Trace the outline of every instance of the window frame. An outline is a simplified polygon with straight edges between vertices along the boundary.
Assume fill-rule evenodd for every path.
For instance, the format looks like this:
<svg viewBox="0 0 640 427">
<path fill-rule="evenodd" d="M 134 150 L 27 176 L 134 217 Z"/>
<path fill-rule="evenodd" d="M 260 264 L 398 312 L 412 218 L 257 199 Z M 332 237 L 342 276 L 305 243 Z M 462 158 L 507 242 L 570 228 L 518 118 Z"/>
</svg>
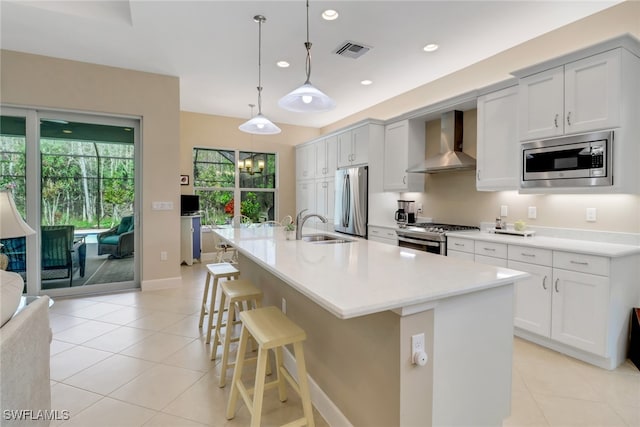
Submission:
<svg viewBox="0 0 640 427">
<path fill-rule="evenodd" d="M 233 148 L 194 146 L 192 150 L 193 193 L 200 192 L 225 191 L 233 193 L 233 200 L 242 200 L 242 192 L 267 193 L 273 193 L 274 205 L 274 220 L 277 220 L 279 212 L 279 153 L 272 151 L 258 151 L 242 148 Z M 228 151 L 234 153 L 234 187 L 198 186 L 197 181 L 195 176 L 197 152 L 198 150 L 209 151 Z M 275 159 L 274 184 L 273 188 L 240 187 L 240 172 L 238 170 L 238 163 L 241 153 L 248 153 L 273 155 Z M 241 215 L 241 203 L 234 203 L 234 212 L 233 216 L 237 216 Z"/>
</svg>

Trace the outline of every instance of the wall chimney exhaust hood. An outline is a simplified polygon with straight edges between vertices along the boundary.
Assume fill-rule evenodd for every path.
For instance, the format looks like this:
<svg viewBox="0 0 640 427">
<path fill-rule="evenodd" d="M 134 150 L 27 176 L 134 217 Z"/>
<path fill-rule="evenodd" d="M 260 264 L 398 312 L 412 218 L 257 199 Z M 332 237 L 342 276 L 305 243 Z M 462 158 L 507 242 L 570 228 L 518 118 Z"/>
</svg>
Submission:
<svg viewBox="0 0 640 427">
<path fill-rule="evenodd" d="M 441 130 L 440 153 L 433 157 L 428 158 L 421 163 L 407 169 L 406 172 L 411 173 L 438 173 L 452 171 L 471 170 L 476 168 L 476 160 L 462 151 L 463 139 L 463 112 L 456 110 L 441 114 Z"/>
</svg>

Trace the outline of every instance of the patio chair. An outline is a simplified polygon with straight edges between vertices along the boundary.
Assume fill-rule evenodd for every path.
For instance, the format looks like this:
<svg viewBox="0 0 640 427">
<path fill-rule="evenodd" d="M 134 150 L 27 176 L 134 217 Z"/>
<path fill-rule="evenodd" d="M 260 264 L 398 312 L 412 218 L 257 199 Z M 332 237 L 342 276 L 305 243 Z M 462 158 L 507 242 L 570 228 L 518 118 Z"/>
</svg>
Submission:
<svg viewBox="0 0 640 427">
<path fill-rule="evenodd" d="M 114 258 L 122 258 L 133 254 L 134 250 L 134 217 L 133 215 L 123 217 L 118 225 L 105 232 L 98 234 L 98 255 L 103 255 L 107 254 Z"/>
<path fill-rule="evenodd" d="M 74 233 L 75 227 L 72 225 L 41 226 L 41 259 L 42 271 L 41 280 L 47 280 L 69 278 L 69 286 L 71 286 L 75 271 L 80 270 L 80 276 L 83 277 L 86 257 L 86 243 L 82 240 L 74 241 Z"/>
</svg>

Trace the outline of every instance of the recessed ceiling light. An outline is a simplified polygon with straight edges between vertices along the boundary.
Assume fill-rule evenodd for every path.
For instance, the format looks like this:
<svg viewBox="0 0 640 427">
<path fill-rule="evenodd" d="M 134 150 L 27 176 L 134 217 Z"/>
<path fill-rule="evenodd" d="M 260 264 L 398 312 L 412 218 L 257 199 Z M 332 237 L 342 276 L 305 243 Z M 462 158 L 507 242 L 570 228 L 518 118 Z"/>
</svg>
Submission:
<svg viewBox="0 0 640 427">
<path fill-rule="evenodd" d="M 279 67 L 282 68 L 286 68 L 290 66 L 290 63 L 286 61 L 279 61 L 275 64 Z"/>
<path fill-rule="evenodd" d="M 432 43 L 431 43 L 424 46 L 423 50 L 427 52 L 432 52 L 438 49 L 439 48 L 438 44 Z"/>
<path fill-rule="evenodd" d="M 370 85 L 374 82 L 371 80 L 366 79 L 361 81 L 361 84 L 366 86 L 369 85 Z"/>
<path fill-rule="evenodd" d="M 322 14 L 323 19 L 328 20 L 333 20 L 337 19 L 339 15 L 337 11 L 329 9 L 327 10 L 325 10 Z"/>
<path fill-rule="evenodd" d="M 72 132 L 72 131 L 67 129 L 63 129 L 63 130 L 62 132 L 66 134 L 71 134 Z"/>
</svg>

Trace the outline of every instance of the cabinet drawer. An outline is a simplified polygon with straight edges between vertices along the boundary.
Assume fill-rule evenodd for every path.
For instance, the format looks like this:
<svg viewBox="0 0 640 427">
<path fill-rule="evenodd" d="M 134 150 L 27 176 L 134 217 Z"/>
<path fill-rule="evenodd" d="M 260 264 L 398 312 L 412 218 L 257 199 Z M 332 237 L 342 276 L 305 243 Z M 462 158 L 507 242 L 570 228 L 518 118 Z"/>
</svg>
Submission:
<svg viewBox="0 0 640 427">
<path fill-rule="evenodd" d="M 472 261 L 474 261 L 474 254 L 469 252 L 464 252 L 453 250 L 448 250 L 447 255 L 449 257 L 457 258 Z"/>
<path fill-rule="evenodd" d="M 475 255 L 481 255 L 488 256 L 498 258 L 502 258 L 506 260 L 507 256 L 507 245 L 502 243 L 487 242 L 479 241 L 475 241 L 474 249 Z"/>
<path fill-rule="evenodd" d="M 552 251 L 547 249 L 536 248 L 514 245 L 509 245 L 508 250 L 508 258 L 510 260 L 546 266 L 552 266 L 553 258 Z"/>
<path fill-rule="evenodd" d="M 476 254 L 475 257 L 475 262 L 499 267 L 507 267 L 507 259 L 505 258 L 499 258 L 488 256 L 480 255 Z"/>
<path fill-rule="evenodd" d="M 369 237 L 375 237 L 387 239 L 391 239 L 397 242 L 397 235 L 395 231 L 396 230 L 381 227 L 369 226 L 368 229 Z"/>
<path fill-rule="evenodd" d="M 474 241 L 472 240 L 455 237 L 447 237 L 447 249 L 450 250 L 465 252 L 474 254 Z"/>
<path fill-rule="evenodd" d="M 609 276 L 609 258 L 597 256 L 566 252 L 554 251 L 553 256 L 553 267 L 568 270 L 603 276 Z"/>
</svg>

